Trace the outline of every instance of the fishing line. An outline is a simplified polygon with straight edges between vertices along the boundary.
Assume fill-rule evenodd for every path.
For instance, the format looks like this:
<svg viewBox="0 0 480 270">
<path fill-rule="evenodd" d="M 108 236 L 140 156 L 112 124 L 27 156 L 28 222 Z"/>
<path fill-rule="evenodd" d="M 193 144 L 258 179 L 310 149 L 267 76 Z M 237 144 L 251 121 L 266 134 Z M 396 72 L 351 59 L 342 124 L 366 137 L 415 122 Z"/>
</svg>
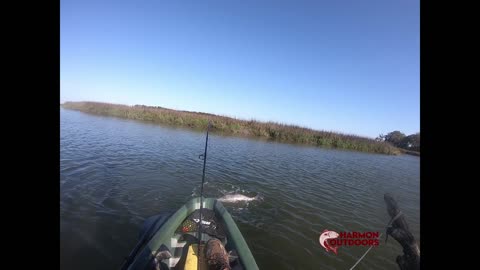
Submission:
<svg viewBox="0 0 480 270">
<path fill-rule="evenodd" d="M 370 247 L 358 260 L 349 270 L 350 270 L 354 269 L 359 262 L 363 259 L 372 248 L 374 246 L 370 246 Z M 381 237 L 383 233 L 382 232 L 379 236 L 379 238 Z"/>
<path fill-rule="evenodd" d="M 351 270 L 355 268 L 358 264 L 366 255 L 372 248 L 374 246 L 370 246 L 370 247 L 357 261 L 349 270 Z M 387 225 L 386 228 L 387 230 L 391 225 L 391 224 L 403 214 L 400 210 L 395 217 L 391 218 L 391 219 Z M 388 232 L 385 234 L 387 235 L 385 241 L 386 243 L 388 239 Z M 379 239 L 383 234 L 382 232 L 379 236 Z"/>
</svg>

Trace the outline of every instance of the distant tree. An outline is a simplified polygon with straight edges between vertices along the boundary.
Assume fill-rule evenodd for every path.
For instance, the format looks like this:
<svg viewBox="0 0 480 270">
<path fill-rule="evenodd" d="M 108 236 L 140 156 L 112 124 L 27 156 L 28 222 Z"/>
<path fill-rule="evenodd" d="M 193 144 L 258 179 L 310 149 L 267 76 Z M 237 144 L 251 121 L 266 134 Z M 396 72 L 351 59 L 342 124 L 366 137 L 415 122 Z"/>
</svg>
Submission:
<svg viewBox="0 0 480 270">
<path fill-rule="evenodd" d="M 385 136 L 385 141 L 388 142 L 389 142 L 398 147 L 401 147 L 402 143 L 404 143 L 404 139 L 406 136 L 405 134 L 399 131 L 394 131 L 392 132 L 391 132 L 386 135 Z"/>
<path fill-rule="evenodd" d="M 399 131 L 395 131 L 391 132 L 386 135 L 381 134 L 374 140 L 381 141 L 385 141 L 390 143 L 397 147 L 409 150 L 416 151 L 420 151 L 420 132 L 406 136 L 405 134 Z"/>
<path fill-rule="evenodd" d="M 405 136 L 398 144 L 396 144 L 397 147 L 405 149 L 410 149 L 410 145 L 411 145 L 410 141 L 410 137 L 409 136 Z"/>
<path fill-rule="evenodd" d="M 420 151 L 420 134 L 419 132 L 415 134 L 412 134 L 404 138 L 404 142 L 402 144 L 402 148 L 404 148 L 415 151 Z"/>
</svg>

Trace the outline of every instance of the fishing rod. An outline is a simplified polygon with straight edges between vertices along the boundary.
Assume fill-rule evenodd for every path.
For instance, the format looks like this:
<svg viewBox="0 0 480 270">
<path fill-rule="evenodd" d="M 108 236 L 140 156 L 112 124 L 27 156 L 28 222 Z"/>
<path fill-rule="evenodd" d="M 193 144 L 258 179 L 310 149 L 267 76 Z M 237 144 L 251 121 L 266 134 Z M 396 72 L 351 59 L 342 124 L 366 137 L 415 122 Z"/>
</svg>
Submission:
<svg viewBox="0 0 480 270">
<path fill-rule="evenodd" d="M 210 120 L 208 123 L 206 137 L 204 154 L 202 154 L 198 157 L 203 160 L 203 169 L 201 186 L 200 197 L 200 214 L 198 230 L 198 246 L 197 253 L 199 257 L 200 255 L 201 234 L 202 225 L 202 221 L 203 201 L 203 191 L 205 176 L 205 171 L 207 155 L 208 140 L 209 132 L 211 125 Z"/>
</svg>

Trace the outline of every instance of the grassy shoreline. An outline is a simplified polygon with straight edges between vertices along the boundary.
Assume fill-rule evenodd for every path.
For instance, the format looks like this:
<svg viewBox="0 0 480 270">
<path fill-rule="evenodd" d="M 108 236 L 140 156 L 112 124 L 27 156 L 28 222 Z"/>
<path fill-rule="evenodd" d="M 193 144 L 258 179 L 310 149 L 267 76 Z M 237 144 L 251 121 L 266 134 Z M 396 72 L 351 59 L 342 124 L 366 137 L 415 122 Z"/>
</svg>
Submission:
<svg viewBox="0 0 480 270">
<path fill-rule="evenodd" d="M 396 155 L 403 153 L 399 149 L 388 143 L 384 142 L 379 142 L 372 139 L 354 135 L 344 134 L 326 131 L 320 131 L 306 128 L 294 125 L 288 125 L 272 122 L 261 122 L 253 120 L 241 120 L 228 117 L 205 113 L 181 111 L 163 108 L 140 105 L 131 106 L 96 102 L 65 102 L 62 107 L 66 109 L 71 109 L 93 114 L 118 117 L 151 122 L 161 124 L 185 127 L 200 130 L 205 129 L 209 120 L 212 122 L 212 132 L 227 135 L 241 137 L 256 137 L 278 142 L 303 144 L 307 145 L 350 150 L 373 153 Z"/>
</svg>

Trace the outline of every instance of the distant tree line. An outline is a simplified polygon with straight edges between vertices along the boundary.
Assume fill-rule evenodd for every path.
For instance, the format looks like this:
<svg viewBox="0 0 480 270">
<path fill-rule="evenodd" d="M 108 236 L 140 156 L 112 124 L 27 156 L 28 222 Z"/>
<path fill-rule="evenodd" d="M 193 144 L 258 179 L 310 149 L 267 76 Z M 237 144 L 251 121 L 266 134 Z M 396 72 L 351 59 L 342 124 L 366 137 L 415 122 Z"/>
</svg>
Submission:
<svg viewBox="0 0 480 270">
<path fill-rule="evenodd" d="M 407 136 L 407 135 L 399 131 L 394 131 L 385 135 L 381 134 L 375 139 L 378 141 L 383 141 L 388 142 L 399 148 L 419 152 L 420 150 L 420 132 L 413 134 Z"/>
</svg>

